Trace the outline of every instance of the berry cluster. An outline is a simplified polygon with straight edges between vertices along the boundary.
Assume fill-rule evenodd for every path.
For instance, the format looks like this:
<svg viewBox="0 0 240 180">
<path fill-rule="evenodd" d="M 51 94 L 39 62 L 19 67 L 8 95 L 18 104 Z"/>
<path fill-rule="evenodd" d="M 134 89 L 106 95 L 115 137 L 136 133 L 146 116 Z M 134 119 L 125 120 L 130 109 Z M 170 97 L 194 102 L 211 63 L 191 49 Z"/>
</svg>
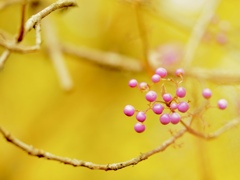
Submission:
<svg viewBox="0 0 240 180">
<path fill-rule="evenodd" d="M 181 120 L 181 115 L 185 113 L 189 110 L 189 101 L 185 101 L 183 98 L 185 97 L 187 92 L 185 88 L 179 85 L 183 82 L 184 70 L 182 69 L 177 69 L 174 74 L 181 80 L 177 81 L 170 78 L 166 78 L 168 71 L 164 68 L 157 68 L 154 74 L 151 78 L 152 83 L 150 84 L 143 82 L 138 83 L 137 79 L 131 79 L 128 84 L 130 88 L 138 88 L 140 91 L 145 93 L 145 99 L 149 102 L 146 110 L 141 111 L 136 109 L 131 105 L 126 105 L 124 108 L 124 114 L 130 117 L 135 114 L 135 117 L 138 122 L 134 126 L 135 131 L 139 133 L 144 132 L 146 127 L 144 123 L 147 117 L 146 113 L 150 110 L 157 115 L 160 115 L 159 120 L 161 124 L 166 125 L 170 123 L 173 124 L 178 124 Z M 175 94 L 167 92 L 167 91 L 164 85 L 166 81 L 174 83 L 176 86 Z M 210 89 L 207 88 L 203 90 L 202 94 L 204 98 L 208 99 L 213 95 Z M 227 106 L 227 101 L 221 98 L 218 102 L 219 109 L 225 109 Z M 161 83 L 161 88 L 162 86 L 160 97 L 156 91 L 152 90 L 153 85 L 158 84 L 156 83 Z"/>
</svg>

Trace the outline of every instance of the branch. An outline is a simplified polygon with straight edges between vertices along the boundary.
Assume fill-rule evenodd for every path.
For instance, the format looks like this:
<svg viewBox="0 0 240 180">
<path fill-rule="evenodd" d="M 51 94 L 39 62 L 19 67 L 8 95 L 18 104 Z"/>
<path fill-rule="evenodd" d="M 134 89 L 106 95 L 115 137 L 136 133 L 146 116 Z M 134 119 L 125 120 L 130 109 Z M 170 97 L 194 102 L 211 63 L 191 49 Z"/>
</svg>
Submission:
<svg viewBox="0 0 240 180">
<path fill-rule="evenodd" d="M 51 21 L 48 20 L 44 26 L 45 32 L 44 30 L 45 39 L 48 55 L 49 55 L 55 69 L 58 76 L 58 78 L 63 89 L 67 91 L 72 89 L 73 85 L 73 83 L 67 68 L 65 64 L 63 55 L 58 42 L 56 32 Z"/>
<path fill-rule="evenodd" d="M 223 126 L 219 128 L 219 129 L 212 133 L 206 134 L 199 132 L 189 126 L 182 121 L 181 122 L 188 132 L 200 138 L 202 138 L 208 140 L 214 139 L 218 137 L 225 132 L 230 129 L 238 125 L 239 123 L 240 125 L 240 118 L 235 118 L 237 119 L 234 119 L 228 122 Z"/>
<path fill-rule="evenodd" d="M 140 62 L 139 60 L 127 57 L 116 53 L 110 52 L 105 52 L 98 50 L 85 47 L 75 47 L 71 45 L 62 44 L 61 47 L 61 49 L 64 53 L 75 56 L 79 58 L 84 58 L 94 63 L 101 65 L 118 69 L 130 71 L 135 72 L 139 72 L 143 71 L 143 66 Z"/>
<path fill-rule="evenodd" d="M 196 24 L 193 29 L 188 42 L 186 46 L 186 50 L 184 58 L 184 65 L 185 67 L 189 67 L 194 56 L 196 50 L 205 32 L 206 28 L 208 24 L 212 18 L 215 12 L 217 7 L 220 2 L 220 0 L 211 0 L 213 1 L 206 2 L 206 3 Z"/>
<path fill-rule="evenodd" d="M 2 46 L 6 48 L 6 49 L 0 57 L 0 68 L 2 68 L 5 62 L 9 56 L 11 52 L 11 51 L 23 53 L 27 53 L 35 51 L 39 49 L 40 47 L 41 39 L 40 30 L 41 32 L 40 24 L 41 20 L 52 12 L 58 9 L 75 6 L 77 6 L 77 4 L 75 0 L 60 0 L 56 2 L 47 7 L 38 13 L 29 18 L 25 25 L 21 24 L 20 29 L 20 31 L 17 36 L 13 42 L 6 40 L 1 40 L 0 38 L 0 46 Z M 18 45 L 23 39 L 26 33 L 30 31 L 33 28 L 37 29 L 36 30 L 36 43 L 34 46 L 26 47 Z M 24 23 L 25 4 L 24 2 L 22 9 L 21 16 L 21 23 Z"/>
<path fill-rule="evenodd" d="M 0 126 L 0 132 L 8 142 L 9 142 L 21 149 L 30 155 L 50 160 L 56 161 L 77 167 L 82 166 L 80 167 L 84 167 L 95 170 L 106 170 L 104 171 L 113 170 L 117 170 L 133 165 L 135 165 L 144 160 L 155 154 L 163 151 L 172 144 L 186 132 L 186 128 L 179 131 L 174 135 L 159 146 L 156 148 L 152 150 L 142 154 L 141 155 L 129 160 L 123 162 L 108 164 L 97 164 L 90 162 L 74 159 L 72 159 L 55 155 L 45 151 L 35 148 L 32 146 L 25 143 L 11 135 L 11 134 Z"/>
<path fill-rule="evenodd" d="M 44 9 L 38 13 L 34 15 L 30 18 L 28 20 L 25 24 L 25 33 L 29 31 L 34 27 L 36 23 L 40 22 L 42 19 L 54 11 L 58 9 L 69 7 L 73 7 L 77 6 L 77 4 L 75 0 L 58 0 L 58 1 L 52 4 Z"/>
</svg>

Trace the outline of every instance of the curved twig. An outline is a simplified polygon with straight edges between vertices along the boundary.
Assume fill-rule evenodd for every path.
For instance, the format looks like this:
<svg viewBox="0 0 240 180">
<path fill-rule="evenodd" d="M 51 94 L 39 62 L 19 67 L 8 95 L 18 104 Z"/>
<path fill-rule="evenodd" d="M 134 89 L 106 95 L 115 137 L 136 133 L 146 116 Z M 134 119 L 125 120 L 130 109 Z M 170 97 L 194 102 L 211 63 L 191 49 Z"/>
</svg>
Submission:
<svg viewBox="0 0 240 180">
<path fill-rule="evenodd" d="M 68 158 L 55 155 L 50 153 L 36 148 L 32 146 L 25 143 L 11 135 L 11 134 L 0 126 L 0 131 L 6 140 L 24 151 L 30 155 L 50 160 L 56 161 L 77 167 L 78 166 L 84 167 L 95 170 L 103 170 L 107 171 L 112 170 L 117 170 L 130 166 L 135 165 L 155 154 L 163 151 L 172 144 L 185 133 L 187 129 L 183 129 L 179 131 L 170 138 L 162 143 L 161 145 L 156 148 L 152 150 L 142 154 L 132 159 L 122 162 L 115 163 L 109 164 L 96 164 L 94 163 L 81 160 L 73 159 Z"/>
</svg>

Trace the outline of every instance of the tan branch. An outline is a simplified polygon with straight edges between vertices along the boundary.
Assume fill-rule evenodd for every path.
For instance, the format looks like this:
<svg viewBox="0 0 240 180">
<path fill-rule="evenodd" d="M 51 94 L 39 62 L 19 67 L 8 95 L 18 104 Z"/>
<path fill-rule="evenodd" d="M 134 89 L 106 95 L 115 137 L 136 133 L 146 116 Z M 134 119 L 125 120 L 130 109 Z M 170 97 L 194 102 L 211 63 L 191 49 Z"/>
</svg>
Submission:
<svg viewBox="0 0 240 180">
<path fill-rule="evenodd" d="M 185 67 L 189 67 L 194 57 L 195 52 L 206 30 L 208 24 L 212 18 L 215 12 L 217 7 L 220 2 L 220 0 L 214 0 L 206 2 L 204 7 L 198 20 L 193 29 L 188 42 L 186 46 L 186 49 L 184 59 L 184 65 Z"/>
<path fill-rule="evenodd" d="M 84 58 L 94 63 L 105 66 L 122 70 L 125 70 L 135 72 L 139 72 L 143 71 L 143 67 L 139 60 L 127 57 L 116 53 L 110 52 L 105 52 L 98 50 L 85 47 L 75 47 L 71 45 L 62 44 L 61 47 L 62 51 L 67 54 L 75 56 L 79 58 Z"/>
<path fill-rule="evenodd" d="M 67 68 L 64 61 L 65 61 L 60 47 L 57 39 L 56 30 L 55 30 L 53 25 L 50 20 L 47 20 L 44 25 L 44 31 L 46 46 L 48 54 L 49 55 L 55 69 L 58 76 L 58 78 L 63 89 L 67 91 L 72 89 L 73 85 L 73 83 Z"/>
<path fill-rule="evenodd" d="M 9 41 L 0 39 L 0 46 L 5 47 L 6 49 L 2 54 L 0 57 L 0 68 L 2 68 L 6 60 L 9 56 L 11 52 L 11 51 L 16 52 L 23 53 L 27 53 L 35 51 L 39 49 L 40 47 L 41 41 L 41 37 L 40 33 L 41 29 L 40 26 L 41 20 L 52 12 L 58 9 L 75 6 L 77 6 L 77 4 L 75 0 L 60 0 L 56 2 L 47 7 L 38 13 L 29 18 L 25 25 L 21 24 L 20 29 L 20 31 L 14 41 L 14 42 Z M 18 43 L 22 41 L 24 37 L 25 34 L 33 28 L 37 29 L 36 30 L 36 45 L 28 47 L 26 47 L 18 45 Z M 24 1 L 21 14 L 22 15 L 21 22 L 22 23 L 24 23 L 24 15 L 26 6 L 25 4 L 26 2 Z"/>
<path fill-rule="evenodd" d="M 109 164 L 97 164 L 90 162 L 74 159 L 72 159 L 55 155 L 45 151 L 35 148 L 34 147 L 23 142 L 13 136 L 7 131 L 0 126 L 0 132 L 8 142 L 9 142 L 21 149 L 30 155 L 46 159 L 60 162 L 66 164 L 74 166 L 79 166 L 84 167 L 95 170 L 106 170 L 104 171 L 113 170 L 117 170 L 130 166 L 135 165 L 144 160 L 155 154 L 163 151 L 172 144 L 186 132 L 186 128 L 179 131 L 174 135 L 159 146 L 156 148 L 148 152 L 144 153 L 140 155 L 135 158 L 122 162 Z"/>
<path fill-rule="evenodd" d="M 37 22 L 39 22 L 45 17 L 54 11 L 62 8 L 71 7 L 77 6 L 77 4 L 75 0 L 60 0 L 56 2 L 47 7 L 38 13 L 34 15 L 30 18 L 28 20 L 25 24 L 25 33 L 29 31 L 34 27 Z"/>
<path fill-rule="evenodd" d="M 234 119 L 228 122 L 223 126 L 219 128 L 219 129 L 214 132 L 207 134 L 205 134 L 196 130 L 192 128 L 182 121 L 181 122 L 185 128 L 186 128 L 188 132 L 198 137 L 208 140 L 214 139 L 218 137 L 225 132 L 230 129 L 234 127 L 235 127 L 240 124 L 240 118 L 235 118 L 237 119 Z"/>
</svg>

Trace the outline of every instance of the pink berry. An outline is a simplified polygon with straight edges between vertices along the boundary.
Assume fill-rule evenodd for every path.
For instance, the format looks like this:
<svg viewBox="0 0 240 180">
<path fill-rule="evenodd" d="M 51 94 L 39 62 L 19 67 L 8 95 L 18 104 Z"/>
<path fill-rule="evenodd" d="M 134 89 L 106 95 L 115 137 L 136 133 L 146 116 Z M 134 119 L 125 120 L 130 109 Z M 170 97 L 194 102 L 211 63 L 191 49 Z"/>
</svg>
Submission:
<svg viewBox="0 0 240 180">
<path fill-rule="evenodd" d="M 155 114 L 161 114 L 163 112 L 164 108 L 161 104 L 154 104 L 154 107 L 153 105 L 152 109 Z"/>
<path fill-rule="evenodd" d="M 202 95 L 204 98 L 208 99 L 212 96 L 212 92 L 209 88 L 205 88 L 204 90 L 203 88 Z"/>
<path fill-rule="evenodd" d="M 165 93 L 165 95 L 164 93 L 162 97 L 165 102 L 170 102 L 173 98 L 171 94 L 167 93 Z"/>
<path fill-rule="evenodd" d="M 181 116 L 177 113 L 172 113 L 170 116 L 171 122 L 172 124 L 176 124 L 180 122 L 181 118 Z"/>
<path fill-rule="evenodd" d="M 160 117 L 160 122 L 164 125 L 165 125 L 169 123 L 170 123 L 171 120 L 169 114 L 162 114 Z"/>
<path fill-rule="evenodd" d="M 143 112 L 141 111 L 136 114 L 136 119 L 140 122 L 144 122 L 146 119 L 146 114 Z"/>
<path fill-rule="evenodd" d="M 129 87 L 133 88 L 137 86 L 138 84 L 137 80 L 135 79 L 131 79 L 128 84 L 129 86 Z"/>
<path fill-rule="evenodd" d="M 223 110 L 227 108 L 228 104 L 228 103 L 225 99 L 221 99 L 218 101 L 218 105 L 219 109 Z"/>
<path fill-rule="evenodd" d="M 182 68 L 180 68 L 175 71 L 175 75 L 179 77 L 184 75 L 185 72 L 184 71 Z"/>
<path fill-rule="evenodd" d="M 135 108 L 131 105 L 126 105 L 124 108 L 124 114 L 127 116 L 132 116 L 135 112 Z"/>
<path fill-rule="evenodd" d="M 161 76 L 157 74 L 154 74 L 152 77 L 152 82 L 155 83 L 159 82 L 161 78 Z"/>
<path fill-rule="evenodd" d="M 181 98 L 185 97 L 186 93 L 186 89 L 182 87 L 178 87 L 176 91 L 176 95 Z"/>
<path fill-rule="evenodd" d="M 143 133 L 141 132 L 145 131 L 145 125 L 140 122 L 137 122 L 134 127 L 135 131 L 138 133 Z"/>
<path fill-rule="evenodd" d="M 167 70 L 164 68 L 157 68 L 156 70 L 156 74 L 157 74 L 162 78 L 166 77 L 167 75 Z"/>
<path fill-rule="evenodd" d="M 185 113 L 187 110 L 188 112 L 189 106 L 187 102 L 182 102 L 178 104 L 178 110 L 183 113 Z"/>
<path fill-rule="evenodd" d="M 139 85 L 139 89 L 142 90 L 148 90 L 149 88 L 148 84 L 145 82 L 141 82 Z"/>
<path fill-rule="evenodd" d="M 176 110 L 178 106 L 179 105 L 175 102 L 172 102 L 170 105 L 170 109 L 172 110 Z"/>
<path fill-rule="evenodd" d="M 147 92 L 145 97 L 147 101 L 151 102 L 155 101 L 157 97 L 157 93 L 154 91 L 149 91 Z"/>
</svg>

